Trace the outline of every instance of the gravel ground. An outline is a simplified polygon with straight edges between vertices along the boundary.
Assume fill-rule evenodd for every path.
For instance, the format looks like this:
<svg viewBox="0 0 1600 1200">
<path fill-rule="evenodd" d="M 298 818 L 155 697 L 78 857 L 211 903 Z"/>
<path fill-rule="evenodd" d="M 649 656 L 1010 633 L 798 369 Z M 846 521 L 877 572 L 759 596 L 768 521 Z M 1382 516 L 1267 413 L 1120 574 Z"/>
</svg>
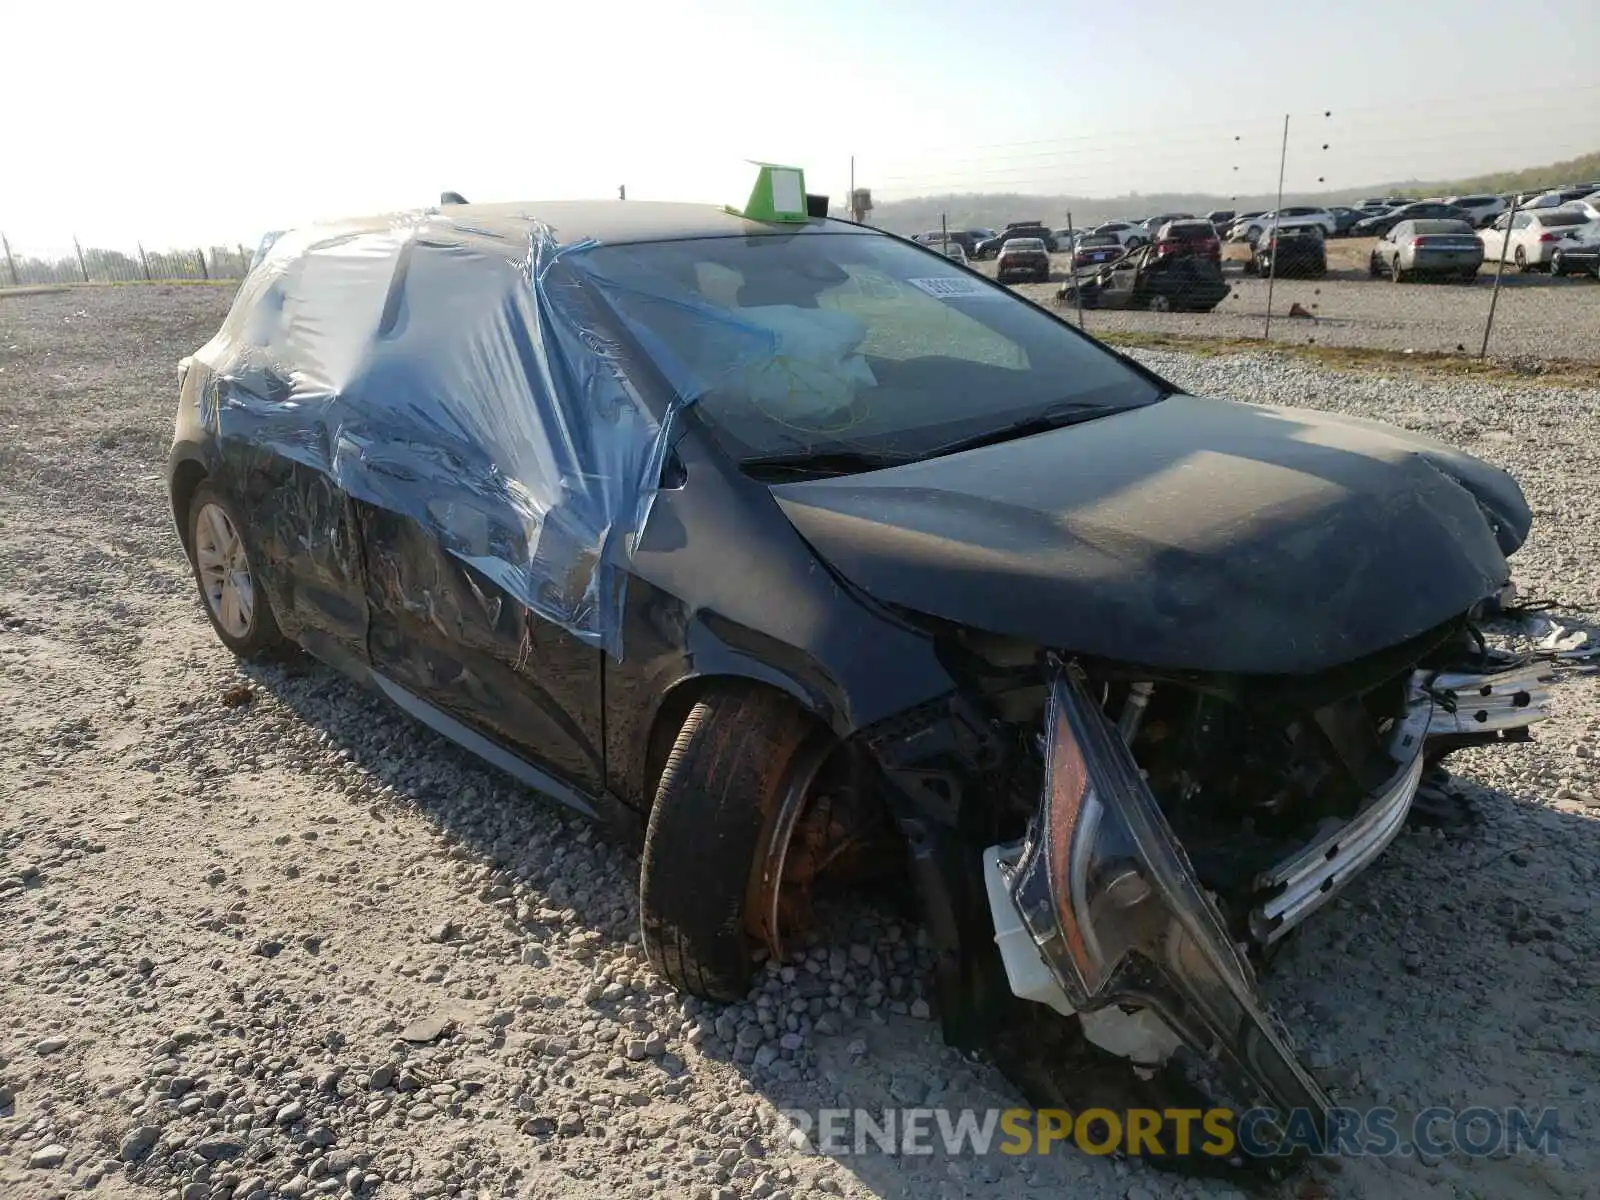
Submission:
<svg viewBox="0 0 1600 1200">
<path fill-rule="evenodd" d="M 1493 292 L 1493 269 L 1485 267 L 1475 285 L 1429 282 L 1396 285 L 1386 279 L 1370 280 L 1365 267 L 1372 239 L 1338 239 L 1329 243 L 1330 274 L 1324 280 L 1277 279 L 1272 292 L 1273 341 L 1402 350 L 1478 353 Z M 1600 361 L 1600 283 L 1590 276 L 1555 279 L 1541 274 L 1520 274 L 1508 267 L 1497 304 L 1490 353 Z M 1261 337 L 1267 305 L 1267 281 L 1243 274 L 1238 262 L 1229 260 L 1223 269 L 1234 291 L 1210 314 L 1087 311 L 1084 324 L 1088 332 L 1149 331 L 1220 337 Z M 1066 255 L 1055 255 L 1055 283 L 1013 285 L 1034 300 L 1052 302 L 1069 269 Z M 1291 305 L 1297 303 L 1315 315 L 1315 320 L 1287 317 Z M 992 276 L 992 261 L 976 265 Z M 1238 247 L 1228 246 L 1228 255 L 1237 257 Z"/>
<path fill-rule="evenodd" d="M 22 1199 L 93 1187 L 96 1195 L 238 1200 L 310 1197 L 675 1196 L 689 1198 L 1070 1196 L 1149 1200 L 1236 1195 L 1226 1183 L 1178 1180 L 1129 1163 L 1065 1152 L 1041 1159 L 811 1155 L 773 1120 L 777 1107 L 1016 1104 L 995 1071 L 942 1048 L 925 999 L 927 958 L 918 930 L 891 911 L 841 911 L 802 958 L 771 970 L 743 1005 L 719 1008 L 674 995 L 647 968 L 634 935 L 636 863 L 597 832 L 522 791 L 317 664 L 241 671 L 201 619 L 166 511 L 161 466 L 172 422 L 176 360 L 213 332 L 228 298 L 213 287 L 100 288 L 0 300 L 0 866 L 0 1195 Z M 1350 1103 L 1556 1106 L 1564 1135 L 1559 1159 L 1343 1161 L 1282 1187 L 1282 1197 L 1600 1196 L 1600 1026 L 1593 1002 L 1600 979 L 1600 678 L 1566 668 L 1555 690 L 1559 713 L 1529 746 L 1460 755 L 1461 782 L 1482 822 L 1462 833 L 1410 832 L 1279 957 L 1269 985 L 1312 1061 Z M 1193 390 L 1356 413 L 1431 432 L 1514 470 L 1529 491 L 1537 525 L 1516 566 L 1524 592 L 1600 611 L 1600 448 L 1594 441 L 1600 392 L 1432 383 L 1413 375 L 1334 374 L 1268 355 L 1202 359 L 1151 353 L 1150 361 Z"/>
</svg>

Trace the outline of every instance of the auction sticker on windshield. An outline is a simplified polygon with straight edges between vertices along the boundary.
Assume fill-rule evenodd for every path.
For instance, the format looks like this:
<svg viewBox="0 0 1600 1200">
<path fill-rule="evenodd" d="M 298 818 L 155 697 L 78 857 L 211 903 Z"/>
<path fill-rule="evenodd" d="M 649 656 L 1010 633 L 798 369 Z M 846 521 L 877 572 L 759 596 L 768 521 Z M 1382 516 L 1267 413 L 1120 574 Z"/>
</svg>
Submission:
<svg viewBox="0 0 1600 1200">
<path fill-rule="evenodd" d="M 958 276 L 927 278 L 912 278 L 905 281 L 927 294 L 939 298 L 959 297 L 982 294 L 982 290 L 974 280 Z"/>
</svg>

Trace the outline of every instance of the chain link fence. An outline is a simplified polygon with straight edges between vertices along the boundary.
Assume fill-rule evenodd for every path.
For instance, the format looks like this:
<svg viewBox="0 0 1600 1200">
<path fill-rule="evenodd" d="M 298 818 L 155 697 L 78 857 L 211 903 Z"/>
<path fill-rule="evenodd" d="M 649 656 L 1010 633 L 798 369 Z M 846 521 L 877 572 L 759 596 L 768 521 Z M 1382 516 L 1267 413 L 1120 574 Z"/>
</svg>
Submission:
<svg viewBox="0 0 1600 1200">
<path fill-rule="evenodd" d="M 251 263 L 252 253 L 244 244 L 151 248 L 140 243 L 114 248 L 85 244 L 76 237 L 67 245 L 35 244 L 0 233 L 0 288 L 60 284 L 230 280 L 241 278 Z"/>
</svg>

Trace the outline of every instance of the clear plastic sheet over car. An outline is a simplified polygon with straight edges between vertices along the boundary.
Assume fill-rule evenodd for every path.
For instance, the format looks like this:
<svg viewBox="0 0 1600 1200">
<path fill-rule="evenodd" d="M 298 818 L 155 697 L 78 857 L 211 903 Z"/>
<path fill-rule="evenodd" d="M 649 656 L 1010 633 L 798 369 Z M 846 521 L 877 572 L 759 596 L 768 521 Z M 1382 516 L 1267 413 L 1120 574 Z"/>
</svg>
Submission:
<svg viewBox="0 0 1600 1200">
<path fill-rule="evenodd" d="M 196 356 L 212 370 L 202 415 L 220 442 L 281 455 L 325 475 L 350 498 L 413 518 L 459 560 L 475 568 L 539 616 L 619 658 L 625 558 L 647 519 L 677 411 L 704 386 L 668 346 L 644 346 L 671 384 L 669 402 L 651 407 L 640 398 L 640 369 L 618 333 L 633 326 L 620 308 L 677 302 L 611 284 L 586 264 L 592 241 L 560 245 L 551 229 L 533 220 L 472 225 L 470 215 L 431 211 L 283 233 L 267 247 L 219 334 Z M 707 305 L 685 306 L 692 326 L 721 331 L 711 339 L 723 370 L 769 355 L 778 335 Z"/>
</svg>

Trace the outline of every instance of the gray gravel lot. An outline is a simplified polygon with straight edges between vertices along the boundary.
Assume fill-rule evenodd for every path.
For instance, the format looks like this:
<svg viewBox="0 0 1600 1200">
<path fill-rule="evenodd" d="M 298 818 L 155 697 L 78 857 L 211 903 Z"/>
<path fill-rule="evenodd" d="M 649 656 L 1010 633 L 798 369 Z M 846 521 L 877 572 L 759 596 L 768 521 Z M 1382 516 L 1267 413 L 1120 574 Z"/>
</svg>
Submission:
<svg viewBox="0 0 1600 1200">
<path fill-rule="evenodd" d="M 629 855 L 314 663 L 241 671 L 204 624 L 167 515 L 161 468 L 172 423 L 176 361 L 214 331 L 229 297 L 208 287 L 95 288 L 0 301 L 0 960 L 0 1196 L 23 1199 L 68 1193 L 209 1200 L 329 1197 L 671 1196 L 704 1198 L 1054 1196 L 1157 1200 L 1238 1195 L 1227 1183 L 1185 1181 L 1105 1158 L 819 1156 L 791 1143 L 773 1117 L 776 1107 L 1016 1104 L 1003 1078 L 941 1046 L 925 994 L 928 957 L 915 926 L 890 911 L 840 911 L 822 939 L 726 1009 L 674 995 L 647 969 L 634 934 L 636 864 Z M 1312 1062 L 1350 1104 L 1555 1106 L 1563 1134 L 1559 1158 L 1344 1160 L 1275 1191 L 1283 1197 L 1600 1197 L 1600 677 L 1563 667 L 1554 690 L 1559 713 L 1528 746 L 1461 754 L 1455 769 L 1480 822 L 1464 832 L 1410 831 L 1279 957 L 1268 984 Z M 1578 622 L 1600 613 L 1600 392 L 1435 382 L 1416 374 L 1337 374 L 1271 354 L 1207 359 L 1153 352 L 1147 360 L 1193 390 L 1385 419 L 1457 443 L 1517 473 L 1536 511 L 1533 537 L 1515 564 L 1523 592 L 1573 605 Z"/>
<path fill-rule="evenodd" d="M 1272 295 L 1273 341 L 1400 350 L 1479 353 L 1493 290 L 1493 271 L 1485 268 L 1474 285 L 1432 282 L 1398 284 L 1367 278 L 1364 269 L 1334 268 L 1324 280 L 1283 279 L 1275 281 Z M 1600 361 L 1600 282 L 1589 276 L 1558 278 L 1507 271 L 1497 305 L 1490 354 Z M 1223 270 L 1234 291 L 1209 314 L 1087 311 L 1084 323 L 1088 332 L 1141 331 L 1220 337 L 1260 338 L 1267 309 L 1267 281 L 1243 274 L 1237 262 L 1227 262 Z M 1051 303 L 1068 270 L 1066 256 L 1056 255 L 1055 281 L 1050 284 L 1021 283 L 1012 286 L 1039 302 Z M 1286 316 L 1295 302 L 1315 315 L 1315 320 Z M 992 262 L 976 265 L 992 276 Z"/>
</svg>

